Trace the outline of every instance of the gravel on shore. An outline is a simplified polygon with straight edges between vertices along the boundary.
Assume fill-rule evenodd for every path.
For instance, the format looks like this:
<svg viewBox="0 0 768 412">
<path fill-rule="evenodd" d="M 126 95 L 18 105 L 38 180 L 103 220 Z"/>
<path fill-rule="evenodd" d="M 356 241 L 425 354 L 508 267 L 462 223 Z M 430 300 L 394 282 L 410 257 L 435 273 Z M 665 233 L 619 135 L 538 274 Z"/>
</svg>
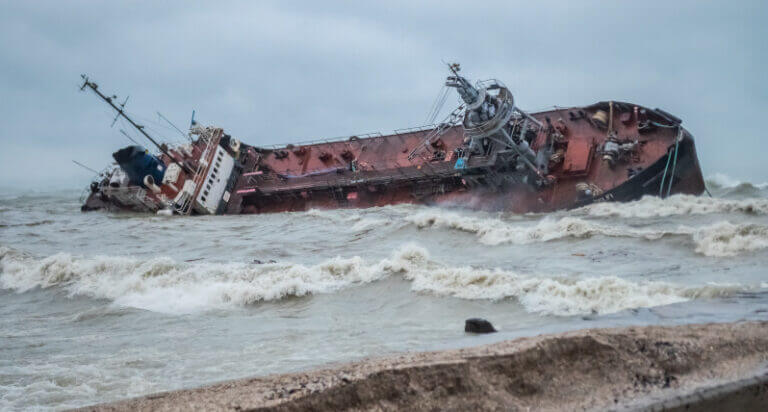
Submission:
<svg viewBox="0 0 768 412">
<path fill-rule="evenodd" d="M 199 388 L 165 392 L 127 400 L 81 408 L 88 411 L 154 410 L 161 411 L 202 410 L 212 411 L 227 410 L 294 411 L 379 410 L 621 410 L 683 408 L 691 402 L 703 402 L 709 393 L 748 409 L 755 405 L 768 406 L 768 321 L 662 327 L 658 326 L 584 330 L 512 340 L 472 348 L 408 354 L 360 361 L 326 369 L 230 381 Z"/>
</svg>

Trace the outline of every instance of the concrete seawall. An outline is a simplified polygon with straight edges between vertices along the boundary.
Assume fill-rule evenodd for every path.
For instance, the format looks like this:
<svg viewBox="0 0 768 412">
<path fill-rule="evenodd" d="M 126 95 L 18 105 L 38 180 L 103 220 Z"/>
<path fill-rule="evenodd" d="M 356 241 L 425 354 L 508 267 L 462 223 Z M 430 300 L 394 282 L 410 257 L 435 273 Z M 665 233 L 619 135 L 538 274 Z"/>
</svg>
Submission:
<svg viewBox="0 0 768 412">
<path fill-rule="evenodd" d="M 507 341 L 473 348 L 408 354 L 380 359 L 371 359 L 321 370 L 230 381 L 199 388 L 161 393 L 129 400 L 83 408 L 89 411 L 151 410 L 252 410 L 269 411 L 328 410 L 528 410 L 701 410 L 768 410 L 768 322 L 692 325 L 669 327 L 634 327 L 611 329 L 593 329 Z"/>
</svg>

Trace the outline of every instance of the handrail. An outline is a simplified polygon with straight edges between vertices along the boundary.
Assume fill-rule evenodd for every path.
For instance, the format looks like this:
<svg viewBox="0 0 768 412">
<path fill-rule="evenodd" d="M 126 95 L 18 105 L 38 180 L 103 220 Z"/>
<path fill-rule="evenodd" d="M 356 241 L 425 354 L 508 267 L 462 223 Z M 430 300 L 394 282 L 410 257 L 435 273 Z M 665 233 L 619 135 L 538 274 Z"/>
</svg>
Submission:
<svg viewBox="0 0 768 412">
<path fill-rule="evenodd" d="M 215 145 L 218 145 L 218 140 L 214 138 L 218 135 L 217 131 L 222 130 L 217 128 L 205 128 L 200 134 L 200 138 L 206 141 L 206 145 L 202 152 L 197 164 L 196 170 L 192 180 L 195 188 L 193 193 L 188 198 L 184 198 L 182 204 L 174 208 L 180 215 L 188 215 L 191 211 L 191 205 L 202 186 L 201 184 L 205 177 L 205 173 L 211 165 L 213 158 L 215 154 L 215 150 L 211 150 L 214 146 L 214 142 L 216 141 Z"/>
<path fill-rule="evenodd" d="M 301 141 L 293 143 L 267 145 L 258 147 L 272 150 L 285 149 L 289 146 L 301 146 L 314 145 L 322 143 L 332 143 L 347 142 L 354 137 L 361 140 L 370 138 L 409 133 L 428 130 L 432 129 L 438 126 L 438 124 L 433 124 L 401 129 L 396 129 L 386 135 L 378 131 L 362 134 L 349 135 L 327 138 L 323 138 L 305 141 Z"/>
</svg>

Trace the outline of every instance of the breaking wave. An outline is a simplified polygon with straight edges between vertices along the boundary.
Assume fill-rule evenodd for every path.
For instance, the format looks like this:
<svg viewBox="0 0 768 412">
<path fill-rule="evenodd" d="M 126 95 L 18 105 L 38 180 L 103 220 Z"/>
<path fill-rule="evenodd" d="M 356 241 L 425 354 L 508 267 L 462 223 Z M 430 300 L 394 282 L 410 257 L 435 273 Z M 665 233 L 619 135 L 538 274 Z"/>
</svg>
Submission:
<svg viewBox="0 0 768 412">
<path fill-rule="evenodd" d="M 111 300 L 118 305 L 169 313 L 185 313 L 199 310 L 251 304 L 260 301 L 278 300 L 285 297 L 332 292 L 354 284 L 372 282 L 382 274 L 365 265 L 360 257 L 329 259 L 316 265 L 285 264 L 205 263 L 179 263 L 164 257 L 145 260 L 136 258 L 105 256 L 82 258 L 60 253 L 41 259 L 21 255 L 13 250 L 0 248 L 0 287 L 22 292 L 41 287 L 62 286 L 71 294 Z"/>
<path fill-rule="evenodd" d="M 504 243 L 525 244 L 549 241 L 571 237 L 576 238 L 587 238 L 598 234 L 619 236 L 622 232 L 618 230 L 579 218 L 567 217 L 558 219 L 547 217 L 532 226 L 510 223 L 498 218 L 484 218 L 469 216 L 437 209 L 423 211 L 404 219 L 422 229 L 431 227 L 451 229 L 476 234 L 482 243 L 490 245 L 496 245 Z"/>
<path fill-rule="evenodd" d="M 395 259 L 391 262 L 384 260 L 383 265 L 388 271 L 399 274 L 412 282 L 411 290 L 467 299 L 498 299 L 514 298 L 530 312 L 552 315 L 572 315 L 594 313 L 611 313 L 630 308 L 658 306 L 686 301 L 691 299 L 727 296 L 746 289 L 737 285 L 706 285 L 694 287 L 686 287 L 663 282 L 635 282 L 614 276 L 577 278 L 566 276 L 545 276 L 520 274 L 509 270 L 466 267 L 450 267 L 431 261 L 427 250 L 410 244 L 395 253 Z"/>
<path fill-rule="evenodd" d="M 753 184 L 755 183 L 740 181 L 722 173 L 716 173 L 707 177 L 705 181 L 707 184 L 717 188 L 731 188 L 743 185 L 750 185 L 757 188 L 763 189 L 768 188 L 768 182 Z"/>
<path fill-rule="evenodd" d="M 675 195 L 665 199 L 653 196 L 648 196 L 636 201 L 624 203 L 610 202 L 598 203 L 590 205 L 575 211 L 575 213 L 585 213 L 590 216 L 603 217 L 613 216 L 624 218 L 640 218 L 663 217 L 678 215 L 695 215 L 721 213 L 741 213 L 751 215 L 763 215 L 768 214 L 768 198 L 754 198 L 738 200 L 734 199 L 712 198 L 703 196 Z"/>
<path fill-rule="evenodd" d="M 720 196 L 733 197 L 755 197 L 764 196 L 768 190 L 768 182 L 760 183 L 743 182 L 721 173 L 716 173 L 708 177 L 705 181 L 706 185 L 714 193 Z"/>
<path fill-rule="evenodd" d="M 709 256 L 721 257 L 734 256 L 743 252 L 755 251 L 768 248 L 768 227 L 756 224 L 732 224 L 728 222 L 720 222 L 695 231 L 692 235 L 694 241 L 696 245 L 696 252 Z"/>
<path fill-rule="evenodd" d="M 661 282 L 636 282 L 614 276 L 583 277 L 521 274 L 499 268 L 451 267 L 431 260 L 427 251 L 417 245 L 406 245 L 395 251 L 390 257 L 377 262 L 366 262 L 358 257 L 329 259 L 316 265 L 282 264 L 257 265 L 240 263 L 216 263 L 196 264 L 178 263 L 169 258 L 140 259 L 125 257 L 106 257 L 81 258 L 62 253 L 39 259 L 0 246 L 0 287 L 21 293 L 36 288 L 62 287 L 70 294 L 110 300 L 119 306 L 131 307 L 166 313 L 186 313 L 203 310 L 241 306 L 288 297 L 331 292 L 395 275 L 410 281 L 412 291 L 467 299 L 515 299 L 529 312 L 551 315 L 571 315 L 595 313 L 610 313 L 630 308 L 658 306 L 695 299 L 728 295 L 746 289 L 740 286 L 709 285 L 688 287 Z"/>
<path fill-rule="evenodd" d="M 680 225 L 666 228 L 640 228 L 614 224 L 607 224 L 575 217 L 546 217 L 533 224 L 511 223 L 499 218 L 480 218 L 434 209 L 406 217 L 406 220 L 420 228 L 445 228 L 475 234 L 481 243 L 492 245 L 508 243 L 521 245 L 533 243 L 553 241 L 570 238 L 590 238 L 594 236 L 637 238 L 649 240 L 656 240 L 666 236 L 685 236 L 690 238 L 694 245 L 695 252 L 712 257 L 733 256 L 742 253 L 768 248 L 768 227 L 760 224 L 734 224 L 727 222 L 718 222 L 708 226 L 694 227 Z"/>
</svg>

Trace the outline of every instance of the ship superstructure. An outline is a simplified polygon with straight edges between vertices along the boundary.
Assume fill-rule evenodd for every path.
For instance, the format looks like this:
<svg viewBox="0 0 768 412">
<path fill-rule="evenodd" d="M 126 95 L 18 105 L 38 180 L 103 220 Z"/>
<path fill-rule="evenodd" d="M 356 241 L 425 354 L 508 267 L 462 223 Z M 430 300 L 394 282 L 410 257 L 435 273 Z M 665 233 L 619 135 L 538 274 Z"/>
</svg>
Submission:
<svg viewBox="0 0 768 412">
<path fill-rule="evenodd" d="M 83 209 L 129 210 L 181 214 L 228 214 L 300 211 L 315 208 L 367 207 L 401 203 L 446 204 L 479 209 L 521 212 L 540 212 L 580 206 L 599 201 L 628 201 L 647 195 L 668 196 L 675 193 L 701 194 L 705 189 L 692 137 L 681 125 L 681 120 L 663 111 L 623 102 L 607 101 L 583 107 L 560 108 L 531 114 L 518 107 L 509 89 L 498 79 L 472 83 L 460 74 L 460 67 L 452 63 L 446 86 L 457 91 L 463 103 L 440 124 L 401 130 L 385 135 L 378 133 L 304 143 L 267 147 L 250 146 L 229 136 L 220 128 L 191 125 L 190 143 L 174 147 L 159 144 L 130 119 L 130 123 L 157 146 L 157 155 L 135 146 L 122 149 L 113 155 L 117 163 L 92 184 Z M 86 78 L 83 87 L 89 87 L 117 111 L 117 115 L 128 118 L 121 107 L 99 92 L 98 87 Z"/>
</svg>

